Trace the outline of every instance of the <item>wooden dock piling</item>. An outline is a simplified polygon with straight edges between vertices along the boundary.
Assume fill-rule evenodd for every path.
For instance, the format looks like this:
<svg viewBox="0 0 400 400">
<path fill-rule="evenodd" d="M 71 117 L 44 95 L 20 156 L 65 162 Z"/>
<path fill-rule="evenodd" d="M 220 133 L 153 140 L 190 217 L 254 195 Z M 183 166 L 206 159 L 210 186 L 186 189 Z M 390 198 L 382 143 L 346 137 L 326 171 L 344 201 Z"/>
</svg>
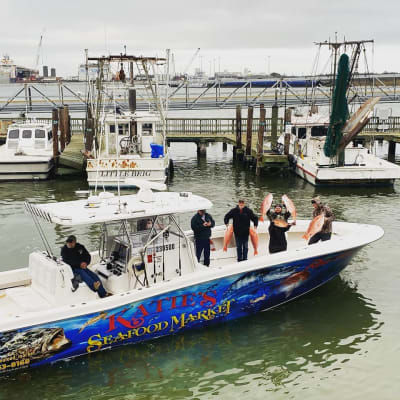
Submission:
<svg viewBox="0 0 400 400">
<path fill-rule="evenodd" d="M 236 159 L 242 160 L 243 159 L 242 140 L 242 122 L 241 109 L 241 105 L 237 105 L 236 108 L 236 141 L 235 145 L 233 149 L 233 158 Z"/>
<path fill-rule="evenodd" d="M 53 147 L 53 153 L 55 169 L 57 169 L 58 163 L 59 152 L 58 127 L 59 123 L 58 119 L 59 115 L 57 107 L 52 110 L 52 127 Z"/>
<path fill-rule="evenodd" d="M 248 109 L 247 123 L 246 142 L 246 153 L 245 151 L 246 158 L 245 156 L 246 161 L 250 161 L 251 159 L 252 136 L 253 113 L 253 106 L 249 106 Z"/>
<path fill-rule="evenodd" d="M 262 163 L 262 159 L 264 150 L 264 139 L 265 125 L 265 121 L 266 111 L 264 107 L 264 104 L 260 104 L 260 117 L 258 133 L 257 151 L 256 170 L 256 175 L 260 175 Z"/>
<path fill-rule="evenodd" d="M 66 144 L 68 145 L 71 141 L 71 124 L 69 111 L 69 107 L 70 106 L 66 105 L 64 107 L 64 114 L 65 132 Z"/>
<path fill-rule="evenodd" d="M 279 108 L 276 102 L 272 107 L 272 111 L 271 130 L 271 148 L 274 149 L 277 143 L 278 135 L 278 112 Z"/>
<path fill-rule="evenodd" d="M 394 164 L 395 160 L 396 144 L 396 142 L 394 141 L 389 141 L 388 154 L 388 161 L 393 162 Z"/>
<path fill-rule="evenodd" d="M 66 138 L 65 132 L 64 113 L 64 109 L 63 107 L 59 107 L 58 110 L 58 122 L 60 134 L 59 136 L 60 152 L 63 152 L 65 148 Z"/>
</svg>

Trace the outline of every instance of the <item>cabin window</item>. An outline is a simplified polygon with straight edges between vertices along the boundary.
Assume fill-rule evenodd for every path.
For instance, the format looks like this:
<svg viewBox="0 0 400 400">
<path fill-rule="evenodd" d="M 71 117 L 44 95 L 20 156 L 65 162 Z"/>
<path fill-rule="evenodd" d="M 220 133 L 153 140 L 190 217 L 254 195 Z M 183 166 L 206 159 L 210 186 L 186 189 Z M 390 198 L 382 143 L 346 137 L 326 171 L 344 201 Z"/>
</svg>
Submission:
<svg viewBox="0 0 400 400">
<path fill-rule="evenodd" d="M 35 131 L 35 138 L 38 139 L 45 139 L 46 137 L 45 130 L 37 129 Z"/>
<path fill-rule="evenodd" d="M 109 126 L 109 129 L 110 133 L 115 133 L 115 125 L 113 124 Z"/>
<path fill-rule="evenodd" d="M 9 133 L 9 138 L 12 139 L 18 139 L 19 137 L 19 130 L 17 129 L 15 130 L 10 130 Z"/>
<path fill-rule="evenodd" d="M 119 124 L 118 127 L 118 134 L 121 135 L 129 135 L 129 128 L 128 124 Z"/>
<path fill-rule="evenodd" d="M 302 128 L 298 128 L 297 135 L 298 133 L 298 139 L 305 139 L 306 137 L 306 128 L 304 127 Z"/>
<path fill-rule="evenodd" d="M 152 123 L 143 123 L 142 126 L 142 135 L 152 135 Z"/>
<path fill-rule="evenodd" d="M 23 130 L 22 133 L 22 138 L 25 139 L 31 139 L 32 137 L 32 131 L 30 130 Z"/>
<path fill-rule="evenodd" d="M 294 135 L 296 135 L 296 127 L 292 127 L 291 129 L 291 133 Z"/>
<path fill-rule="evenodd" d="M 47 134 L 48 140 L 51 140 L 52 138 L 52 131 L 48 131 Z"/>
<path fill-rule="evenodd" d="M 311 128 L 311 137 L 319 137 L 326 136 L 327 134 L 327 127 L 323 126 L 316 126 Z"/>
</svg>

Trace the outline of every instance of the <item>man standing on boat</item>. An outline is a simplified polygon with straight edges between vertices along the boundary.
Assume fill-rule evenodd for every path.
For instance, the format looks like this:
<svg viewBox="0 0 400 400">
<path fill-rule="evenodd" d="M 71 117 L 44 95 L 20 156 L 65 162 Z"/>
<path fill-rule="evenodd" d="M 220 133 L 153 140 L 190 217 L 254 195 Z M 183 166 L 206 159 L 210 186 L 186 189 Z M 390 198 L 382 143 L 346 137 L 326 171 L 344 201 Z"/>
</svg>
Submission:
<svg viewBox="0 0 400 400">
<path fill-rule="evenodd" d="M 74 276 L 79 275 L 83 281 L 89 286 L 92 291 L 97 291 L 101 298 L 106 297 L 107 293 L 104 288 L 100 280 L 96 274 L 87 268 L 91 261 L 91 257 L 89 253 L 84 246 L 79 243 L 77 243 L 75 235 L 71 235 L 67 238 L 66 242 L 61 251 L 61 255 L 63 262 L 70 265 L 73 271 Z"/>
<path fill-rule="evenodd" d="M 248 248 L 249 231 L 250 227 L 250 221 L 252 221 L 256 230 L 258 223 L 258 218 L 251 209 L 246 206 L 244 200 L 240 199 L 237 206 L 229 211 L 224 218 L 224 223 L 228 226 L 229 219 L 233 219 L 233 232 L 234 232 L 237 250 L 237 258 L 238 262 L 247 260 Z"/>
<path fill-rule="evenodd" d="M 209 214 L 204 210 L 198 210 L 198 212 L 192 217 L 191 222 L 191 227 L 194 233 L 195 241 L 196 252 L 196 256 L 199 262 L 201 257 L 202 252 L 204 251 L 204 265 L 208 267 L 210 264 L 210 246 L 211 228 L 215 227 L 215 222 L 210 214 Z"/>
<path fill-rule="evenodd" d="M 312 198 L 311 203 L 314 209 L 313 212 L 313 219 L 319 215 L 324 214 L 324 224 L 321 230 L 315 234 L 311 237 L 308 243 L 309 245 L 316 243 L 320 240 L 322 241 L 326 241 L 331 239 L 332 231 L 332 222 L 334 219 L 334 215 L 331 209 L 326 205 L 322 204 L 321 200 L 320 200 L 319 196 Z"/>
</svg>

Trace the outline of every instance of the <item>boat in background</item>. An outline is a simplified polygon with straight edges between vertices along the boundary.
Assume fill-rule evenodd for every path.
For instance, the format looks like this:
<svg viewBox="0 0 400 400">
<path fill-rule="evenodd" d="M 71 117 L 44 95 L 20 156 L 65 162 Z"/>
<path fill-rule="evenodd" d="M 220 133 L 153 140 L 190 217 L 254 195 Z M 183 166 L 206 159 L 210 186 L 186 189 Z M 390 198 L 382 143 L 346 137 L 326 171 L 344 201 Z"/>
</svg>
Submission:
<svg viewBox="0 0 400 400">
<path fill-rule="evenodd" d="M 101 121 L 102 125 L 102 132 L 98 150 L 93 150 L 93 158 L 88 158 L 86 168 L 89 187 L 129 187 L 127 181 L 131 178 L 135 178 L 164 183 L 169 175 L 170 160 L 168 148 L 160 130 L 161 123 L 160 118 L 156 112 L 134 112 L 109 113 L 105 114 Z"/>
<path fill-rule="evenodd" d="M 23 123 L 15 123 L 8 126 L 6 141 L 0 148 L 0 180 L 43 180 L 48 178 L 52 172 L 54 167 L 53 148 L 52 129 L 51 125 L 29 120 Z"/>
<path fill-rule="evenodd" d="M 36 251 L 29 255 L 29 262 L 26 268 L 0 272 L 0 373 L 7 373 L 21 368 L 34 367 L 127 344 L 133 344 L 193 329 L 202 328 L 267 310 L 297 298 L 324 284 L 339 274 L 361 248 L 383 236 L 383 230 L 377 226 L 334 221 L 332 239 L 309 246 L 302 236 L 307 230 L 310 221 L 298 220 L 288 234 L 288 251 L 268 255 L 269 223 L 261 222 L 258 226 L 258 255 L 250 247 L 249 260 L 238 262 L 234 237 L 224 246 L 225 225 L 213 228 L 211 237 L 214 249 L 211 253 L 211 264 L 209 268 L 199 263 L 195 254 L 193 231 L 183 231 L 176 216 L 213 207 L 208 199 L 186 192 L 152 192 L 153 183 L 136 180 L 132 184 L 141 188 L 136 194 L 120 196 L 105 192 L 81 200 L 43 204 L 25 203 L 42 237 L 46 252 Z M 110 296 L 101 298 L 84 283 L 79 283 L 77 289 L 72 283 L 74 277 L 71 267 L 53 253 L 40 224 L 40 219 L 66 228 L 84 224 L 102 224 L 97 249 L 91 253 L 92 259 L 88 268 L 97 274 Z"/>
</svg>

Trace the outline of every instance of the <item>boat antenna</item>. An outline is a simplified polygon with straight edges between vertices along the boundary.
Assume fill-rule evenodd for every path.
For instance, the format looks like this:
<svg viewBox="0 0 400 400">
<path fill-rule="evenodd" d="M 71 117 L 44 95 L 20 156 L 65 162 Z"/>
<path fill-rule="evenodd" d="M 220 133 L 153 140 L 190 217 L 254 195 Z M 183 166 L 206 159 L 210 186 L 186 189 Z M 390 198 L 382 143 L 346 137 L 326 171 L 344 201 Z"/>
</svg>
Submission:
<svg viewBox="0 0 400 400">
<path fill-rule="evenodd" d="M 56 259 L 47 240 L 47 239 L 38 219 L 38 217 L 33 206 L 28 202 L 25 202 L 24 205 L 25 208 L 29 213 L 31 215 L 40 237 L 43 243 L 46 250 L 47 255 L 51 258 L 55 260 Z"/>
</svg>

